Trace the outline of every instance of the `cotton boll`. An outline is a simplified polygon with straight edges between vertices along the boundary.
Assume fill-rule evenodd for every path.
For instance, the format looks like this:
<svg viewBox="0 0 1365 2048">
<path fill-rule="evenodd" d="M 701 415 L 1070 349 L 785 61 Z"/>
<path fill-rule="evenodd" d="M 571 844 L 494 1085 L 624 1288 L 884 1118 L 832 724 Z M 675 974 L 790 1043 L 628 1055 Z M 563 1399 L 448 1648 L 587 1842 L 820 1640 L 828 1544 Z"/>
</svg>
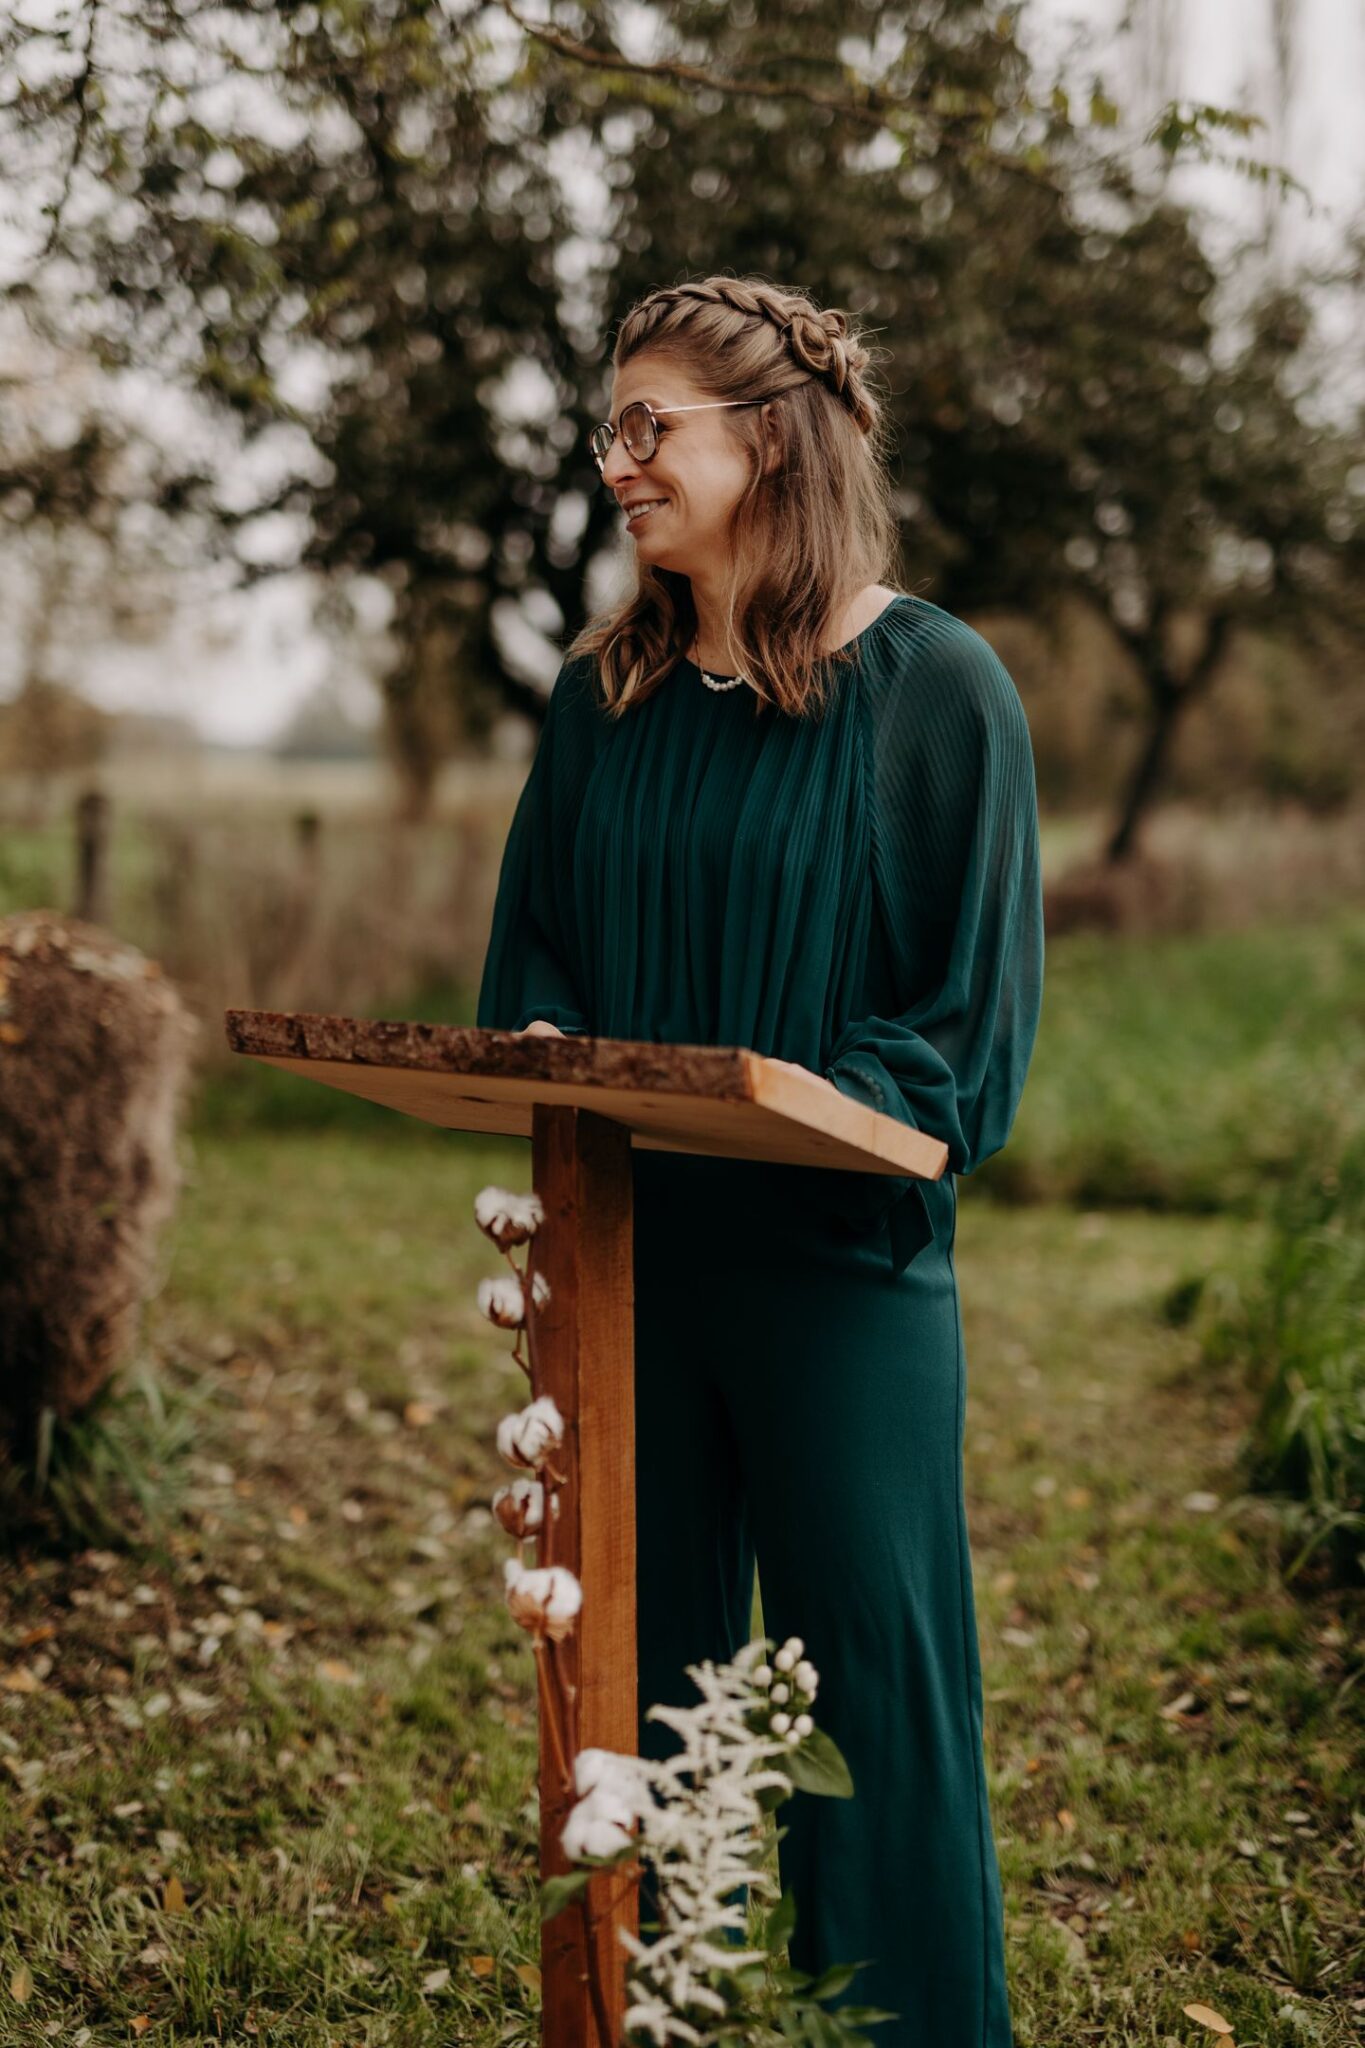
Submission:
<svg viewBox="0 0 1365 2048">
<path fill-rule="evenodd" d="M 580 1801 L 571 1811 L 561 1832 L 561 1843 L 565 1856 L 571 1861 L 578 1861 L 585 1857 L 611 1857 L 631 1846 L 633 1838 L 618 1816 L 597 1804 L 595 1793 Z"/>
<path fill-rule="evenodd" d="M 525 1303 L 519 1278 L 512 1274 L 484 1278 L 478 1283 L 477 1300 L 480 1312 L 500 1328 L 520 1329 L 524 1323 Z"/>
<path fill-rule="evenodd" d="M 545 1462 L 551 1452 L 562 1444 L 564 1436 L 564 1420 L 553 1398 L 547 1395 L 539 1397 L 522 1410 L 503 1417 L 498 1424 L 496 1438 L 498 1451 L 510 1464 L 537 1469 Z"/>
<path fill-rule="evenodd" d="M 544 1490 L 539 1480 L 522 1476 L 496 1492 L 491 1503 L 493 1513 L 507 1533 L 518 1540 L 524 1540 L 542 1526 Z"/>
<path fill-rule="evenodd" d="M 615 1767 L 618 1753 L 596 1746 L 588 1746 L 576 1753 L 573 1762 L 573 1772 L 576 1791 L 581 1798 L 592 1791 L 605 1779 L 609 1779 Z"/>
<path fill-rule="evenodd" d="M 480 1228 L 503 1249 L 528 1241 L 543 1220 L 543 1206 L 535 1192 L 523 1195 L 491 1184 L 480 1190 L 474 1199 L 474 1213 Z"/>
<path fill-rule="evenodd" d="M 571 1632 L 573 1621 L 582 1604 L 582 1585 L 567 1567 L 556 1565 L 545 1568 L 527 1569 L 515 1557 L 504 1561 L 508 1609 L 519 1625 L 536 1635 L 561 1640 Z"/>
<path fill-rule="evenodd" d="M 572 1763 L 575 1788 L 580 1797 L 593 1796 L 600 1803 L 611 1800 L 622 1810 L 620 1818 L 628 1819 L 641 1809 L 641 1802 L 649 1798 L 647 1785 L 643 1782 L 641 1760 L 630 1755 L 592 1746 L 578 1751 Z"/>
</svg>

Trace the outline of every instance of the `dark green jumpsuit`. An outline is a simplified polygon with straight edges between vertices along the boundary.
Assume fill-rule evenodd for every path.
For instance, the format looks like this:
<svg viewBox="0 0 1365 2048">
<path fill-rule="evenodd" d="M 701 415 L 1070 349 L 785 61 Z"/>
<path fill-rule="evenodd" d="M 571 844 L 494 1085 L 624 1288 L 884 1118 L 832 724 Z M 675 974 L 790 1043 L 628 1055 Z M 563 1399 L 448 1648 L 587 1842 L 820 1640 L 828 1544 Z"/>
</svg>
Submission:
<svg viewBox="0 0 1365 2048">
<path fill-rule="evenodd" d="M 653 1152 L 634 1153 L 640 1753 L 663 1757 L 677 1738 L 642 1716 L 650 1702 L 692 1703 L 687 1662 L 728 1658 L 749 1638 L 755 1558 L 767 1635 L 799 1635 L 821 1678 L 814 1711 L 851 1766 L 853 1800 L 797 1794 L 779 1809 L 781 1875 L 798 1908 L 790 1955 L 802 1969 L 871 1958 L 837 2003 L 874 2003 L 901 2016 L 874 2029 L 879 2048 L 1010 2048 L 1001 1897 L 984 1770 L 982 1694 L 963 1491 L 964 1348 L 954 1257 L 956 1181 L 1007 1141 L 1040 1017 L 1043 953 L 1036 789 L 1027 719 L 1011 678 L 984 638 L 935 604 L 901 594 L 853 641 L 824 716 L 758 712 L 748 686 L 715 693 L 685 659 L 651 698 L 613 723 L 597 704 L 591 656 L 563 665 L 504 855 L 476 1022 L 510 1030 L 542 1017 L 575 1034 L 746 1047 L 801 1063 L 859 1100 L 947 1141 L 950 1169 L 940 1182 Z"/>
</svg>

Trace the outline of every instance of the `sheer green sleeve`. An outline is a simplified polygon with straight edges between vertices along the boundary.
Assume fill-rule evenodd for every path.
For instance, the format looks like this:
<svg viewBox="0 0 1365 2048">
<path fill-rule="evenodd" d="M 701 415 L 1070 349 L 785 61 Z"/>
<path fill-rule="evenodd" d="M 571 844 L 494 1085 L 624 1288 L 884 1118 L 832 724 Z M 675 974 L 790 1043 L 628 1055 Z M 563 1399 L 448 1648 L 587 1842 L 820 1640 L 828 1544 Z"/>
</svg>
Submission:
<svg viewBox="0 0 1365 2048">
<path fill-rule="evenodd" d="M 476 1013 L 478 1026 L 517 1031 L 539 1017 L 569 1033 L 589 1033 L 588 986 L 579 944 L 573 897 L 572 854 L 581 794 L 592 760 L 591 663 L 583 658 L 560 667 L 531 766 L 516 807 L 502 859 Z"/>
<path fill-rule="evenodd" d="M 865 688 L 871 761 L 874 936 L 883 962 L 887 1012 L 848 1021 L 831 1047 L 824 1075 L 845 1093 L 946 1142 L 949 1162 L 939 1183 L 908 1176 L 848 1175 L 838 1210 L 854 1229 L 889 1224 L 894 1270 L 899 1273 L 931 1240 L 949 1241 L 955 1214 L 954 1174 L 967 1174 L 1005 1145 L 1022 1092 L 1039 1021 L 1043 979 L 1043 918 L 1035 773 L 1027 718 L 1013 681 L 987 641 L 964 623 L 942 612 Z"/>
</svg>

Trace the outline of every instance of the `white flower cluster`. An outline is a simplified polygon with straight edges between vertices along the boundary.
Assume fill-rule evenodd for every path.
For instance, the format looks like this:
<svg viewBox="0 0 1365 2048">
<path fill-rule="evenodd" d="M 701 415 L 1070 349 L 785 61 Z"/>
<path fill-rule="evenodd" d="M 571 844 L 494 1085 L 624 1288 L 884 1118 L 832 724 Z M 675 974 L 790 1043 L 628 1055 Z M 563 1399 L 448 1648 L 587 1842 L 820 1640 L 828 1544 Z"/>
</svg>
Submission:
<svg viewBox="0 0 1365 2048">
<path fill-rule="evenodd" d="M 641 1853 L 656 1868 L 661 1925 L 658 1937 L 649 1944 L 621 1929 L 621 1938 L 634 1959 L 628 1974 L 625 2025 L 663 2044 L 673 2041 L 702 2043 L 706 2016 L 728 2014 L 733 2006 L 710 1981 L 710 1973 L 761 1960 L 767 1952 L 716 1940 L 725 1929 L 746 1927 L 747 1907 L 726 1897 L 742 1885 L 771 1896 L 777 1886 L 764 1868 L 764 1809 L 757 1794 L 772 1786 L 790 1792 L 790 1776 L 770 1760 L 787 1753 L 815 1726 L 807 1713 L 792 1716 L 785 1705 L 772 1706 L 774 1692 L 813 1696 L 819 1679 L 813 1666 L 801 1660 L 802 1642 L 792 1637 L 767 1665 L 764 1640 L 748 1643 L 730 1663 L 688 1666 L 703 1698 L 690 1708 L 651 1705 L 645 1717 L 673 1727 L 683 1740 L 681 1751 L 659 1762 L 592 1748 L 579 1753 L 574 1768 L 579 1797 L 560 1836 L 569 1861 Z"/>
<path fill-rule="evenodd" d="M 808 1710 L 818 1688 L 818 1674 L 814 1665 L 804 1658 L 804 1643 L 800 1637 L 791 1637 L 774 1655 L 771 1667 L 765 1663 L 757 1666 L 752 1675 L 754 1684 L 763 1688 L 773 1709 L 766 1724 L 772 1733 L 794 1746 L 812 1732 L 815 1724 Z"/>
</svg>

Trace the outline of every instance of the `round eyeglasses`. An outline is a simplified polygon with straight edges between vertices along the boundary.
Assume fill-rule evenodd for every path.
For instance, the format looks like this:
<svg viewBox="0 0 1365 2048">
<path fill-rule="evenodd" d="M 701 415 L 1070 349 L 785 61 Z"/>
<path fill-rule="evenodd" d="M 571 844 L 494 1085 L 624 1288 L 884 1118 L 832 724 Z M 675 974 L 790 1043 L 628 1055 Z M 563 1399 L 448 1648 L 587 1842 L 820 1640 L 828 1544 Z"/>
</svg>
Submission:
<svg viewBox="0 0 1365 2048">
<path fill-rule="evenodd" d="M 623 408 L 620 418 L 620 435 L 628 452 L 636 461 L 649 461 L 657 451 L 659 435 L 655 417 L 675 413 L 761 404 L 769 401 L 761 397 L 747 400 L 706 402 L 694 405 L 654 407 L 647 401 L 635 401 Z M 608 421 L 594 426 L 588 437 L 588 444 L 600 474 L 616 437 L 617 429 Z"/>
</svg>

